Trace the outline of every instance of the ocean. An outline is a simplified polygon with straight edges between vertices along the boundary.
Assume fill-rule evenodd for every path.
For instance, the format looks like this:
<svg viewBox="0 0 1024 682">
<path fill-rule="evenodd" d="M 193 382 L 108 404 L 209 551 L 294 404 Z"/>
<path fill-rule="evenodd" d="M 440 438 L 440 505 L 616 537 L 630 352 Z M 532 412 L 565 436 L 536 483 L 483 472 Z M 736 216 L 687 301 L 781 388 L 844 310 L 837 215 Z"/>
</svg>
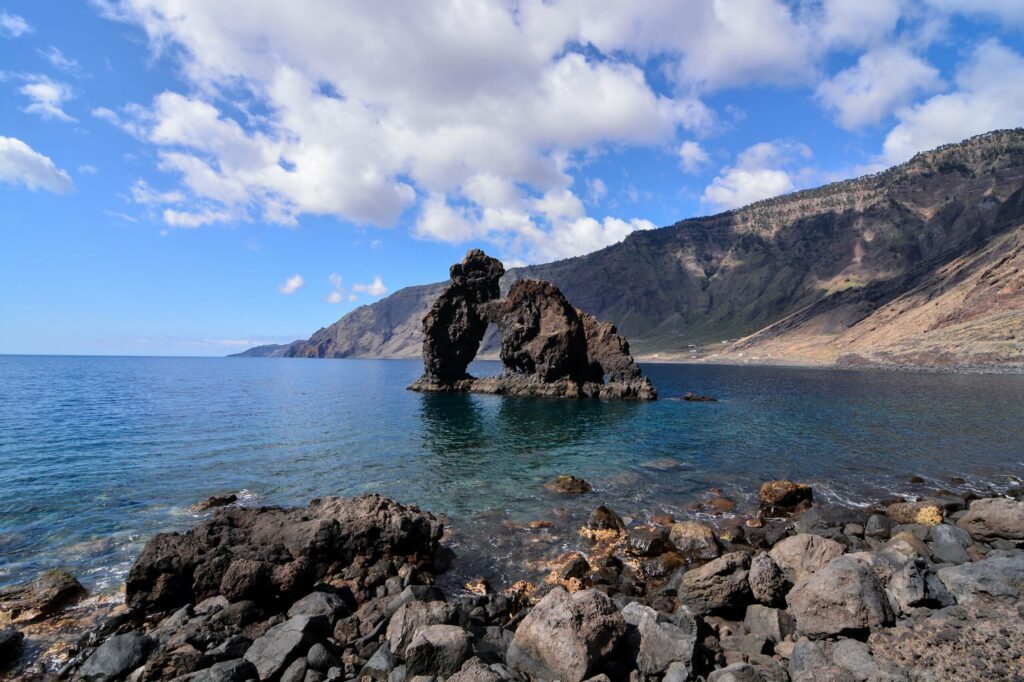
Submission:
<svg viewBox="0 0 1024 682">
<path fill-rule="evenodd" d="M 606 504 L 630 521 L 665 512 L 680 518 L 706 515 L 687 506 L 719 494 L 734 500 L 739 514 L 752 508 L 759 482 L 783 476 L 811 483 L 819 500 L 859 505 L 941 489 L 964 493 L 1018 486 L 1024 469 L 1024 376 L 826 370 L 770 367 L 648 364 L 642 367 L 661 392 L 661 400 L 650 403 L 542 400 L 479 395 L 424 395 L 404 389 L 421 373 L 420 361 L 193 358 L 1 356 L 0 361 L 0 586 L 28 579 L 50 567 L 66 568 L 94 592 L 115 594 L 145 539 L 160 531 L 186 529 L 200 519 L 188 507 L 212 494 L 237 493 L 242 504 L 297 505 L 319 496 L 379 492 L 445 516 L 457 557 L 452 580 L 481 575 L 500 583 L 528 574 L 527 563 L 581 546 L 575 530 L 597 504 Z M 580 476 L 594 484 L 594 493 L 569 499 L 543 489 L 543 483 L 561 472 Z M 720 402 L 692 404 L 679 399 L 687 391 L 716 396 Z M 522 529 L 527 520 L 551 520 L 552 528 L 540 534 Z M 470 369 L 479 376 L 500 370 L 498 362 L 476 362 Z"/>
</svg>

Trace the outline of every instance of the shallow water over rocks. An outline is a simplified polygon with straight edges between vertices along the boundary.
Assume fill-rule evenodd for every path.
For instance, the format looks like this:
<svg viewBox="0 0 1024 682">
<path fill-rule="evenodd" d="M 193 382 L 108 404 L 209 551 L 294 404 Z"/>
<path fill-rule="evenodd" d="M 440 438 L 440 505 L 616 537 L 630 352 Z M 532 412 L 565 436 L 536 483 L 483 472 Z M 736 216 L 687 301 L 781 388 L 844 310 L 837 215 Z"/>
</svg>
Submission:
<svg viewBox="0 0 1024 682">
<path fill-rule="evenodd" d="M 304 504 L 316 496 L 380 492 L 448 517 L 450 543 L 460 555 L 452 581 L 478 575 L 506 583 L 543 560 L 582 546 L 576 531 L 596 505 L 606 504 L 634 524 L 660 512 L 680 519 L 752 510 L 762 480 L 787 477 L 813 484 L 816 499 L 856 505 L 943 488 L 958 493 L 1014 486 L 1011 475 L 1024 469 L 1024 377 L 672 365 L 644 365 L 663 399 L 644 404 L 517 399 L 483 395 L 420 395 L 404 389 L 422 371 L 420 362 L 273 359 L 2 357 L 0 369 L 0 585 L 27 579 L 54 565 L 69 569 L 91 590 L 115 592 L 144 540 L 158 531 L 192 526 L 196 518 L 187 508 L 213 494 L 238 493 L 242 504 Z M 572 474 L 590 481 L 595 491 L 569 498 L 543 488 L 557 474 Z M 737 502 L 737 510 L 719 511 L 702 503 L 722 497 Z M 718 397 L 719 403 L 696 403 L 680 399 L 688 391 Z M 499 363 L 482 362 L 471 368 L 478 376 L 498 371 Z"/>
</svg>

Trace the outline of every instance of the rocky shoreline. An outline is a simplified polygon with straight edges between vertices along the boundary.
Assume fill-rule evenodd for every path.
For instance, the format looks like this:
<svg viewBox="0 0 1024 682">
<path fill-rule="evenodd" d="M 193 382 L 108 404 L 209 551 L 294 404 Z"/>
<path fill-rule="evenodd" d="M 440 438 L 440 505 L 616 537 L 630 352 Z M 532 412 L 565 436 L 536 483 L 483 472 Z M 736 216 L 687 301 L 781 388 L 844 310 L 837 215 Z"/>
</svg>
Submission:
<svg viewBox="0 0 1024 682">
<path fill-rule="evenodd" d="M 975 500 L 943 493 L 856 509 L 814 503 L 812 487 L 783 480 L 761 485 L 758 513 L 717 525 L 654 514 L 646 523 L 629 523 L 599 504 L 579 531 L 584 551 L 568 552 L 549 565 L 536 567 L 535 581 L 493 586 L 480 578 L 446 595 L 437 583 L 452 559 L 441 521 L 431 513 L 377 495 L 316 499 L 305 508 L 239 507 L 226 498 L 210 498 L 211 516 L 186 533 L 163 533 L 149 540 L 126 579 L 124 604 L 108 610 L 65 650 L 59 666 L 23 655 L 23 632 L 62 614 L 85 594 L 75 578 L 53 570 L 33 583 L 0 593 L 0 663 L 10 679 L 148 680 L 317 682 L 360 679 L 394 682 L 500 682 L 535 680 L 657 682 L 709 681 L 1024 679 L 1024 490 Z M 549 490 L 576 497 L 593 492 L 588 482 L 567 475 L 549 483 Z"/>
</svg>

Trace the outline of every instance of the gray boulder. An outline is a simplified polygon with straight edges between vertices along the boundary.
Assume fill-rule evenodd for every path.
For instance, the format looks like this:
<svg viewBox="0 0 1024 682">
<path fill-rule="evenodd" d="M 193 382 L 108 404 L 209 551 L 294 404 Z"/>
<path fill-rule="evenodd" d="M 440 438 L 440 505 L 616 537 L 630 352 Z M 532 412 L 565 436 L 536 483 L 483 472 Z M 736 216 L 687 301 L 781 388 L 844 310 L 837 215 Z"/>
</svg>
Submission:
<svg viewBox="0 0 1024 682">
<path fill-rule="evenodd" d="M 429 625 L 453 624 L 457 616 L 457 610 L 454 605 L 441 601 L 412 601 L 399 607 L 392 617 L 387 627 L 386 637 L 392 653 L 398 655 L 405 651 L 418 628 Z"/>
<path fill-rule="evenodd" d="M 924 606 L 935 608 L 952 605 L 955 600 L 938 577 L 933 566 L 919 558 L 906 563 L 901 570 L 895 573 L 888 584 L 886 591 L 892 598 L 892 603 L 904 614 L 909 615 L 914 608 Z"/>
<path fill-rule="evenodd" d="M 646 675 L 657 675 L 665 672 L 672 663 L 681 663 L 692 673 L 697 636 L 676 625 L 666 622 L 658 622 L 657 617 L 642 617 L 636 625 L 640 640 L 636 662 L 640 672 Z"/>
<path fill-rule="evenodd" d="M 339 595 L 333 593 L 320 591 L 315 591 L 294 602 L 287 612 L 289 617 L 302 615 L 313 616 L 325 616 L 333 624 L 338 618 L 348 615 L 349 611 L 347 604 Z"/>
<path fill-rule="evenodd" d="M 748 574 L 749 558 L 747 554 L 740 552 L 732 552 L 684 574 L 682 578 L 682 602 L 697 614 L 704 614 L 714 610 L 740 606 L 748 600 L 750 593 Z"/>
<path fill-rule="evenodd" d="M 153 644 L 153 640 L 143 634 L 136 632 L 130 632 L 109 638 L 88 658 L 79 670 L 79 677 L 86 682 L 104 682 L 121 679 L 144 662 Z"/>
<path fill-rule="evenodd" d="M 245 682 L 249 680 L 256 679 L 258 674 L 255 668 L 250 662 L 240 658 L 216 663 L 208 668 L 190 674 L 180 678 L 181 682 Z"/>
<path fill-rule="evenodd" d="M 299 657 L 286 667 L 280 678 L 280 682 L 304 682 L 307 671 L 307 662 L 305 658 Z"/>
<path fill-rule="evenodd" d="M 478 658 L 473 657 L 466 661 L 458 672 L 448 678 L 448 682 L 502 682 L 503 676 L 485 664 Z"/>
<path fill-rule="evenodd" d="M 397 665 L 396 661 L 388 645 L 385 643 L 380 646 L 363 667 L 360 676 L 367 677 L 378 680 L 389 680 L 390 675 Z"/>
<path fill-rule="evenodd" d="M 802 533 L 782 539 L 770 550 L 769 555 L 790 582 L 795 583 L 800 579 L 817 571 L 844 552 L 845 548 L 839 542 L 814 534 Z"/>
<path fill-rule="evenodd" d="M 970 557 L 966 550 L 972 543 L 969 533 L 962 528 L 948 524 L 941 524 L 931 528 L 930 535 L 932 558 L 939 563 L 961 564 L 970 561 Z"/>
<path fill-rule="evenodd" d="M 702 561 L 713 559 L 719 556 L 719 546 L 713 530 L 707 524 L 696 522 L 680 522 L 672 525 L 669 534 L 669 540 L 679 553 L 691 560 Z"/>
<path fill-rule="evenodd" d="M 795 619 L 798 631 L 811 637 L 817 637 L 865 630 L 869 628 L 891 622 L 892 612 L 880 582 L 873 572 L 863 563 L 852 557 L 841 556 L 834 559 L 820 570 L 799 580 L 787 596 L 788 611 Z"/>
<path fill-rule="evenodd" d="M 965 515 L 958 520 L 957 525 L 966 530 L 975 540 L 988 541 L 996 539 L 1024 540 L 1024 500 L 1016 500 L 1009 498 L 989 498 L 974 501 Z"/>
<path fill-rule="evenodd" d="M 1017 599 L 1024 595 L 1024 553 L 1016 553 L 1011 555 L 987 557 L 983 560 L 939 569 L 938 576 L 943 583 L 956 599 L 959 604 L 971 604 L 993 598 L 1006 598 Z"/>
<path fill-rule="evenodd" d="M 626 623 L 609 596 L 594 590 L 585 590 L 571 594 L 557 587 L 547 594 L 520 623 L 507 654 L 507 663 L 512 670 L 531 677 L 566 682 L 579 682 L 615 667 L 626 648 Z"/>
<path fill-rule="evenodd" d="M 761 605 L 752 605 L 747 607 L 744 624 L 750 634 L 762 635 L 770 639 L 774 642 L 782 642 L 787 635 L 792 635 L 795 630 L 795 623 L 793 619 L 786 611 Z"/>
<path fill-rule="evenodd" d="M 789 666 L 789 671 L 792 682 L 818 682 L 825 679 L 831 682 L 860 682 L 870 679 L 885 679 L 880 674 L 880 667 L 874 660 L 867 645 L 856 640 L 842 639 L 836 642 L 802 640 L 795 644 Z"/>
<path fill-rule="evenodd" d="M 245 653 L 244 658 L 255 666 L 261 679 L 268 679 L 282 674 L 291 662 L 307 651 L 314 642 L 317 635 L 326 635 L 329 631 L 329 624 L 325 616 L 296 616 L 271 628 L 262 636 L 255 640 Z"/>
<path fill-rule="evenodd" d="M 327 647 L 320 643 L 316 643 L 311 647 L 307 653 L 306 658 L 309 668 L 321 672 L 325 673 L 331 668 L 340 665 L 340 661 Z"/>
<path fill-rule="evenodd" d="M 763 682 L 763 679 L 756 667 L 747 663 L 739 662 L 711 672 L 707 678 L 708 682 Z"/>
<path fill-rule="evenodd" d="M 417 629 L 405 652 L 405 662 L 408 676 L 425 675 L 433 675 L 439 677 L 449 677 L 458 671 L 470 653 L 470 635 L 459 626 L 438 624 L 424 626 Z"/>
<path fill-rule="evenodd" d="M 787 581 L 784 573 L 777 563 L 766 552 L 761 552 L 752 559 L 748 578 L 751 591 L 755 599 L 763 604 L 770 605 L 780 603 L 784 597 L 787 586 Z"/>
</svg>

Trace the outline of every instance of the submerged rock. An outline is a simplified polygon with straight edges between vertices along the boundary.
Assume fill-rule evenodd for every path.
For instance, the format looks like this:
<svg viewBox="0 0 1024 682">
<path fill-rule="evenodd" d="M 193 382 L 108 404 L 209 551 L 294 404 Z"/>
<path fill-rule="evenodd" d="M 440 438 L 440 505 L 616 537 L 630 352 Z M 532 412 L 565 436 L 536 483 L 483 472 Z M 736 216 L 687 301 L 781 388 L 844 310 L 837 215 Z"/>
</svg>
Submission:
<svg viewBox="0 0 1024 682">
<path fill-rule="evenodd" d="M 75 577 L 63 570 L 53 569 L 44 572 L 32 582 L 5 589 L 0 592 L 0 618 L 15 623 L 31 623 L 51 616 L 86 596 L 87 592 Z"/>
<path fill-rule="evenodd" d="M 808 485 L 786 479 L 763 482 L 758 492 L 758 496 L 763 510 L 769 513 L 791 511 L 801 504 L 813 501 L 813 489 Z"/>
<path fill-rule="evenodd" d="M 582 494 L 593 491 L 592 485 L 583 479 L 570 475 L 559 475 L 554 479 L 544 484 L 545 488 L 554 492 L 565 494 Z"/>
</svg>

